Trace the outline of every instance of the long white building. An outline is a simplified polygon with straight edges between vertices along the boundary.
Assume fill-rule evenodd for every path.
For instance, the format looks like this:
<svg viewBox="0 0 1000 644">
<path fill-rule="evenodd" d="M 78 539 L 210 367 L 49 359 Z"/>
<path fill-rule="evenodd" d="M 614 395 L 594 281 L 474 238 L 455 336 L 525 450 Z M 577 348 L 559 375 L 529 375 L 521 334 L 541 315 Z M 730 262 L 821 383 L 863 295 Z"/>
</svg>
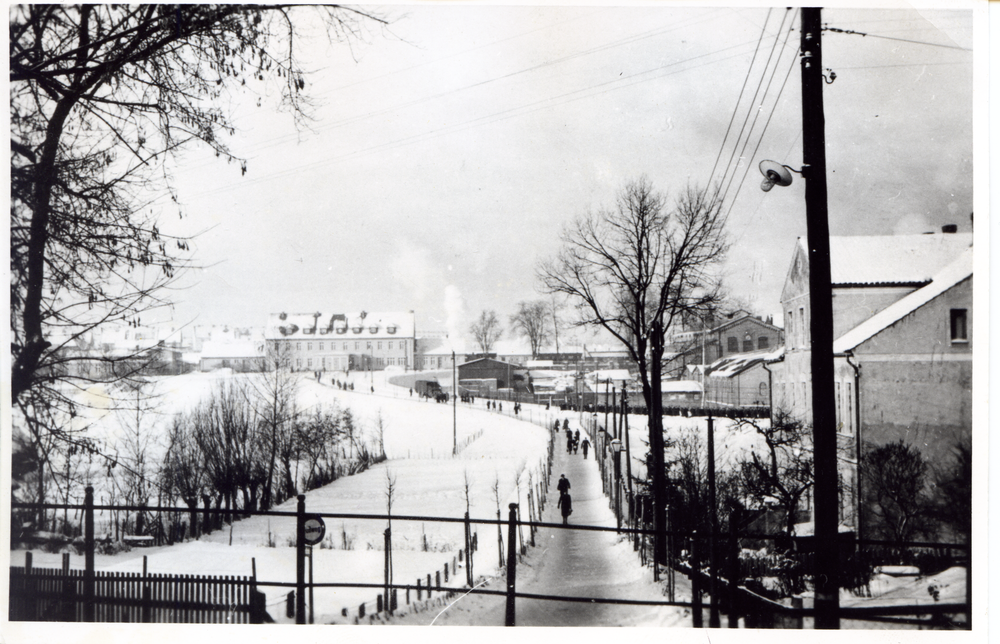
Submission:
<svg viewBox="0 0 1000 644">
<path fill-rule="evenodd" d="M 415 312 L 371 312 L 361 311 L 344 313 L 273 313 L 269 315 L 265 331 L 265 339 L 269 348 L 289 357 L 292 369 L 311 371 L 381 370 L 387 367 L 401 367 L 406 370 L 413 369 L 415 345 Z"/>
</svg>

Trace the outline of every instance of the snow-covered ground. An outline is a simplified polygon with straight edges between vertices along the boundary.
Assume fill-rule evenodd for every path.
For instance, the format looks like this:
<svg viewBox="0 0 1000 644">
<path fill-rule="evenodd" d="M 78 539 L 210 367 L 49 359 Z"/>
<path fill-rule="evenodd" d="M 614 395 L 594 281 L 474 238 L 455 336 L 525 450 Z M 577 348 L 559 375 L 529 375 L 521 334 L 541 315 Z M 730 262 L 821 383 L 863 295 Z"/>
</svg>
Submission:
<svg viewBox="0 0 1000 644">
<path fill-rule="evenodd" d="M 497 503 L 506 512 L 507 503 L 520 501 L 526 508 L 529 485 L 539 482 L 547 451 L 548 429 L 485 410 L 485 405 L 444 405 L 409 395 L 408 389 L 389 385 L 380 373 L 357 379 L 353 393 L 310 378 L 301 378 L 298 403 L 304 408 L 334 403 L 352 410 L 360 426 L 373 433 L 380 417 L 388 461 L 305 494 L 307 512 L 387 515 L 387 489 L 393 483 L 391 515 L 463 517 L 466 510 L 466 484 L 471 518 L 496 519 Z M 256 516 L 233 523 L 232 533 L 226 528 L 181 544 L 97 557 L 98 569 L 141 572 L 144 554 L 149 573 L 250 575 L 255 562 L 258 581 L 293 582 L 295 578 L 294 519 Z M 328 519 L 323 547 L 315 547 L 314 578 L 316 582 L 382 583 L 386 520 Z M 392 524 L 393 572 L 396 581 L 411 584 L 452 564 L 464 542 L 463 524 L 395 520 Z M 233 376 L 227 373 L 191 374 L 161 381 L 158 389 L 168 392 L 162 399 L 161 416 L 194 404 L 220 379 Z M 316 622 L 349 621 L 340 614 L 345 607 L 352 618 L 364 602 L 372 613 L 377 589 L 316 589 L 315 595 Z M 271 616 L 284 620 L 282 601 L 289 588 L 264 586 Z M 34 553 L 34 567 L 59 567 L 60 554 Z M 493 554 L 476 561 L 476 573 L 488 574 L 497 567 Z M 527 414 L 548 427 L 558 414 L 537 408 Z M 23 551 L 11 552 L 12 565 L 23 565 Z M 296 502 L 293 498 L 274 510 L 295 511 Z M 83 557 L 72 557 L 71 566 L 83 567 Z M 455 441 L 461 447 L 457 456 L 450 455 Z M 106 439 L 111 439 L 114 426 L 108 423 Z"/>
</svg>

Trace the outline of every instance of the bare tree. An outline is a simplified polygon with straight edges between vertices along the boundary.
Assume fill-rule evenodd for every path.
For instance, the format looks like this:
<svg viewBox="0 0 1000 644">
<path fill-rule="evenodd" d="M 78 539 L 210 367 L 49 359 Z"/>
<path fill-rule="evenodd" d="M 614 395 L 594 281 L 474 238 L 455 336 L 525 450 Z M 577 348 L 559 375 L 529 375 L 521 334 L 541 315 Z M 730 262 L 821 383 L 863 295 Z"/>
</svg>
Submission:
<svg viewBox="0 0 1000 644">
<path fill-rule="evenodd" d="M 307 8 L 241 5 L 97 5 L 14 4 L 9 11 L 11 171 L 11 397 L 24 413 L 37 412 L 37 404 L 26 406 L 24 397 L 34 389 L 72 410 L 59 384 L 87 378 L 69 365 L 89 358 L 74 355 L 68 350 L 89 331 L 111 320 L 138 324 L 141 312 L 165 303 L 162 290 L 189 261 L 189 241 L 160 231 L 150 195 L 170 183 L 169 159 L 188 144 L 200 142 L 247 173 L 247 164 L 231 152 L 225 138 L 235 133 L 225 100 L 234 90 L 274 96 L 300 121 L 309 116 L 305 76 L 297 61 L 297 26 L 310 15 L 323 21 L 332 40 L 363 38 L 363 28 L 379 19 L 360 10 L 340 7 Z M 47 430 L 58 432 L 58 418 Z"/>
<path fill-rule="evenodd" d="M 864 451 L 861 460 L 861 489 L 864 497 L 863 510 L 867 516 L 864 522 L 866 532 L 872 532 L 876 537 L 903 543 L 926 531 L 931 509 L 927 498 L 926 487 L 929 481 L 929 469 L 926 461 L 918 449 L 899 440 Z"/>
<path fill-rule="evenodd" d="M 483 354 L 490 353 L 495 343 L 502 336 L 502 328 L 497 313 L 492 310 L 483 310 L 475 322 L 470 327 L 470 331 Z"/>
<path fill-rule="evenodd" d="M 682 313 L 704 309 L 719 298 L 718 280 L 713 272 L 727 251 L 723 228 L 725 220 L 718 203 L 704 192 L 689 187 L 678 197 L 672 210 L 667 209 L 666 197 L 654 191 L 650 181 L 644 177 L 627 184 L 617 197 L 616 207 L 578 218 L 562 235 L 563 249 L 555 259 L 541 264 L 537 272 L 546 293 L 566 295 L 575 305 L 580 325 L 605 328 L 625 346 L 638 368 L 649 416 L 650 467 L 657 534 L 656 561 L 665 561 L 665 492 L 661 381 L 665 332 Z"/>
<path fill-rule="evenodd" d="M 510 319 L 511 325 L 516 333 L 527 338 L 531 349 L 532 357 L 537 357 L 542 347 L 549 337 L 548 322 L 548 308 L 545 302 L 541 301 L 525 302 L 518 302 L 518 310 Z"/>
<path fill-rule="evenodd" d="M 260 423 L 258 435 L 263 452 L 266 456 L 266 469 L 261 497 L 261 508 L 267 510 L 294 493 L 294 486 L 289 468 L 293 450 L 295 424 L 299 413 L 295 400 L 299 377 L 291 371 L 291 346 L 287 343 L 272 342 L 267 344 L 259 373 L 249 379 L 250 399 Z M 285 482 L 279 493 L 275 494 L 275 484 L 277 477 Z M 283 473 L 276 470 L 279 465 L 285 466 Z"/>
<path fill-rule="evenodd" d="M 759 455 L 755 449 L 738 461 L 741 486 L 747 496 L 761 505 L 767 501 L 776 501 L 785 511 L 785 533 L 791 537 L 794 531 L 796 509 L 814 483 L 813 468 L 812 429 L 808 428 L 785 412 L 777 410 L 772 421 L 756 419 L 740 419 L 736 427 L 751 428 L 765 441 L 765 454 Z"/>
</svg>

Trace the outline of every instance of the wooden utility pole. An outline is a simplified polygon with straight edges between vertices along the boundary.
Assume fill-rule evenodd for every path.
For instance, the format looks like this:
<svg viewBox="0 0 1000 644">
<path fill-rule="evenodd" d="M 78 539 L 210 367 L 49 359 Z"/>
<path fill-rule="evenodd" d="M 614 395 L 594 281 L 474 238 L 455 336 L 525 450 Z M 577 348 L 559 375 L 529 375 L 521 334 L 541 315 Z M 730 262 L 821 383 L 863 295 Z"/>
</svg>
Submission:
<svg viewBox="0 0 1000 644">
<path fill-rule="evenodd" d="M 801 69 L 803 137 L 803 175 L 806 184 L 805 191 L 809 261 L 812 405 L 814 456 L 815 601 L 815 628 L 839 629 L 837 441 L 835 419 L 833 344 L 833 322 L 826 170 L 821 35 L 822 25 L 820 8 L 805 8 L 801 9 Z"/>
</svg>

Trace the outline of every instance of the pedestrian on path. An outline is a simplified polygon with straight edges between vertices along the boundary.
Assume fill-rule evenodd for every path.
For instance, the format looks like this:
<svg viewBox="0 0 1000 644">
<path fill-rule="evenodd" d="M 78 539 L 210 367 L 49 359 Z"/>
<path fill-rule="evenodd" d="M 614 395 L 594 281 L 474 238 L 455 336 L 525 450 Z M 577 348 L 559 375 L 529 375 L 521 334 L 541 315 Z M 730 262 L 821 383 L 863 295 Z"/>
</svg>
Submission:
<svg viewBox="0 0 1000 644">
<path fill-rule="evenodd" d="M 567 454 L 573 454 L 574 440 L 572 436 L 568 436 L 567 439 Z"/>
<path fill-rule="evenodd" d="M 561 474 L 560 478 L 557 484 L 557 489 L 560 493 L 560 496 L 567 494 L 571 486 L 569 481 L 566 477 L 565 474 Z"/>
<path fill-rule="evenodd" d="M 585 437 L 582 443 L 582 446 L 584 458 L 586 461 L 590 442 L 588 441 L 590 440 Z"/>
<path fill-rule="evenodd" d="M 568 493 L 561 494 L 558 502 L 558 506 L 561 510 L 564 525 L 568 524 L 568 517 L 572 512 L 572 504 L 571 495 Z"/>
</svg>

